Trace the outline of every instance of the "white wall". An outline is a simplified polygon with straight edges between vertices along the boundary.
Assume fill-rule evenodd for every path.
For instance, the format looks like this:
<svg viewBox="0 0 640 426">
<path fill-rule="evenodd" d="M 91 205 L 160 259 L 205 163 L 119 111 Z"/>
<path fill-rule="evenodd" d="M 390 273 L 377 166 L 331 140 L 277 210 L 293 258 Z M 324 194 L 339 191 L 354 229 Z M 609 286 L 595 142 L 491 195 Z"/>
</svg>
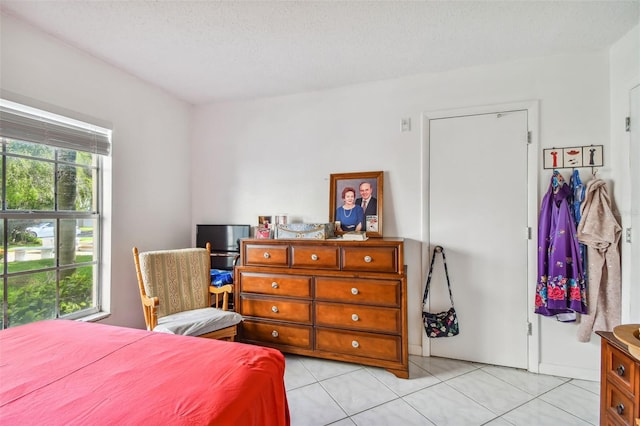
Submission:
<svg viewBox="0 0 640 426">
<path fill-rule="evenodd" d="M 69 47 L 9 16 L 1 15 L 0 86 L 4 96 L 45 108 L 49 105 L 58 113 L 92 117 L 93 121 L 113 129 L 111 181 L 106 183 L 105 195 L 111 198 L 113 209 L 105 214 L 110 220 L 105 237 L 111 240 L 111 259 L 105 261 L 106 272 L 110 273 L 110 292 L 105 299 L 113 314 L 104 323 L 144 328 L 144 324 L 131 249 L 135 244 L 142 250 L 189 246 L 190 242 L 191 219 L 189 150 L 190 106 L 94 58 Z"/>
<path fill-rule="evenodd" d="M 540 99 L 540 147 L 604 144 L 605 153 L 609 153 L 609 76 L 607 51 L 591 54 L 558 56 L 364 84 L 332 90 L 243 102 L 214 104 L 196 108 L 193 131 L 193 223 L 255 223 L 258 215 L 285 212 L 299 220 L 308 222 L 328 220 L 329 175 L 333 173 L 385 170 L 384 209 L 384 235 L 405 237 L 409 272 L 409 340 L 411 351 L 418 354 L 422 330 L 420 311 L 424 273 L 420 270 L 422 225 L 421 162 L 424 141 L 418 118 L 428 111 Z M 599 371 L 599 338 L 587 344 L 576 341 L 576 324 L 559 323 L 554 319 L 540 318 L 540 371 L 596 379 Z M 547 190 L 550 174 L 541 170 L 539 176 L 539 196 Z M 412 118 L 413 131 L 401 134 L 399 121 L 404 117 Z M 613 164 L 608 164 L 598 173 L 603 178 L 616 180 Z M 486 196 L 497 196 L 490 187 Z"/>
</svg>

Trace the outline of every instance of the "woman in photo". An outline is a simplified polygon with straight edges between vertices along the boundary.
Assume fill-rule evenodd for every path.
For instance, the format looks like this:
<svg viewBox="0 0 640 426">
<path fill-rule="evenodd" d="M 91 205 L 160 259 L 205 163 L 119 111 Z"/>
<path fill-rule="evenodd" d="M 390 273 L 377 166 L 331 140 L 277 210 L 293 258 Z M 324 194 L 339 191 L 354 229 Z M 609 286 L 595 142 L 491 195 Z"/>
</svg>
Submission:
<svg viewBox="0 0 640 426">
<path fill-rule="evenodd" d="M 343 189 L 342 194 L 343 206 L 336 208 L 336 221 L 339 221 L 341 230 L 346 232 L 355 231 L 362 231 L 364 220 L 364 212 L 361 206 L 355 204 L 356 196 L 356 190 L 352 187 L 347 187 Z"/>
</svg>

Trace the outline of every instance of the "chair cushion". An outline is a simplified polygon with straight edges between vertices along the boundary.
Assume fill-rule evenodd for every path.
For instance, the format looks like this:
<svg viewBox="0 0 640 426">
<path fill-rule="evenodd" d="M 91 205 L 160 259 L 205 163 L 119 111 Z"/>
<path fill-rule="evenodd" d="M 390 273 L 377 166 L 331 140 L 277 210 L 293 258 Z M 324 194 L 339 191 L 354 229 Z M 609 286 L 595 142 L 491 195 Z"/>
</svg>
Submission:
<svg viewBox="0 0 640 426">
<path fill-rule="evenodd" d="M 209 307 L 176 313 L 158 319 L 158 324 L 153 331 L 179 335 L 196 336 L 204 334 L 235 325 L 242 321 L 242 317 L 239 313 L 231 311 L 225 311 L 218 309 Z"/>
<path fill-rule="evenodd" d="M 210 282 L 210 258 L 208 250 L 201 248 L 184 249 L 144 252 L 139 255 L 140 266 L 146 293 L 150 297 L 158 297 L 157 315 L 158 319 L 180 312 L 208 307 L 211 303 L 208 289 Z"/>
</svg>

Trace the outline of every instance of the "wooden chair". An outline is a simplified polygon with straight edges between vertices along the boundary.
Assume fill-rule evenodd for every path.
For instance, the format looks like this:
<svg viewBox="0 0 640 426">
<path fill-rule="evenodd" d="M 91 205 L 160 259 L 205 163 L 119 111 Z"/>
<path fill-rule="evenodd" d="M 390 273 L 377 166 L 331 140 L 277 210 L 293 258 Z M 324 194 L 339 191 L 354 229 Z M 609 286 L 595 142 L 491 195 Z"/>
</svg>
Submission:
<svg viewBox="0 0 640 426">
<path fill-rule="evenodd" d="M 195 248 L 140 252 L 134 246 L 133 251 L 141 300 L 147 329 L 153 331 L 234 341 L 237 331 L 237 324 L 243 319 L 240 314 L 228 310 L 229 295 L 234 291 L 231 284 L 220 287 L 210 286 L 210 244 L 205 248 Z M 212 308 L 212 295 L 216 300 Z"/>
</svg>

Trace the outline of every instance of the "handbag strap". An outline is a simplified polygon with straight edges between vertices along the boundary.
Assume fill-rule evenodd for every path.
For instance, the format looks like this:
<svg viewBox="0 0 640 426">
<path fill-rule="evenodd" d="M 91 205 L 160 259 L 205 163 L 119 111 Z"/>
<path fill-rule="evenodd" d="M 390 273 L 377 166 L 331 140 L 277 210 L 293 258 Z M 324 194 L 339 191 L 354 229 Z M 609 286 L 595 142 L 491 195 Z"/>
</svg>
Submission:
<svg viewBox="0 0 640 426">
<path fill-rule="evenodd" d="M 426 304 L 429 290 L 432 276 L 433 268 L 435 260 L 437 253 L 440 253 L 442 256 L 445 273 L 451 302 L 451 306 L 454 306 L 448 271 L 444 249 L 442 246 L 435 246 L 432 257 L 431 261 L 424 294 L 423 299 L 423 305 Z"/>
</svg>

